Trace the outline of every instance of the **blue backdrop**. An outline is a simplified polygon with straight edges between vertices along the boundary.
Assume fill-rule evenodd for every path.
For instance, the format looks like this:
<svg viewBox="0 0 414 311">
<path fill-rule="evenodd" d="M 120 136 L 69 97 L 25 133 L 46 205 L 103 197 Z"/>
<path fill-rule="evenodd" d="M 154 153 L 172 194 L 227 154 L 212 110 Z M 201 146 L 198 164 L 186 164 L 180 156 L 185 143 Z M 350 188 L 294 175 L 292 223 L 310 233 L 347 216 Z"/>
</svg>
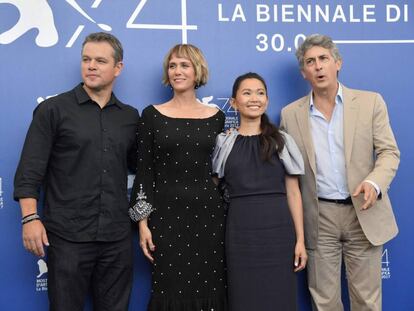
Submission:
<svg viewBox="0 0 414 311">
<path fill-rule="evenodd" d="M 268 82 L 270 97 L 269 116 L 278 123 L 280 108 L 309 91 L 307 84 L 301 77 L 294 55 L 295 48 L 305 35 L 320 33 L 331 35 L 338 44 L 344 60 L 340 81 L 348 87 L 380 91 L 387 102 L 391 121 L 402 156 L 400 168 L 390 190 L 390 194 L 400 230 L 398 237 L 385 245 L 382 268 L 383 276 L 384 310 L 414 310 L 412 275 L 414 271 L 413 213 L 409 197 L 413 187 L 413 142 L 409 125 L 414 114 L 412 99 L 414 60 L 414 3 L 410 1 L 346 1 L 277 1 L 227 0 L 223 1 L 181 0 L 131 0 L 127 1 L 89 0 L 0 0 L 0 149 L 0 310 L 47 310 L 47 267 L 44 261 L 34 257 L 23 249 L 21 241 L 20 208 L 12 199 L 14 173 L 33 110 L 43 99 L 70 89 L 80 81 L 80 56 L 81 44 L 86 34 L 102 30 L 110 31 L 122 40 L 125 51 L 125 69 L 116 82 L 115 92 L 121 100 L 142 110 L 145 106 L 165 101 L 172 94 L 161 83 L 163 57 L 174 44 L 187 42 L 199 46 L 204 52 L 209 64 L 211 74 L 209 84 L 198 91 L 200 101 L 216 104 L 227 113 L 229 125 L 236 119 L 228 104 L 232 82 L 236 76 L 248 71 L 255 71 L 263 75 Z M 134 284 L 130 310 L 144 310 L 149 295 L 150 279 L 149 266 L 136 245 Z M 301 310 L 310 310 L 304 275 L 301 273 L 299 286 Z"/>
</svg>

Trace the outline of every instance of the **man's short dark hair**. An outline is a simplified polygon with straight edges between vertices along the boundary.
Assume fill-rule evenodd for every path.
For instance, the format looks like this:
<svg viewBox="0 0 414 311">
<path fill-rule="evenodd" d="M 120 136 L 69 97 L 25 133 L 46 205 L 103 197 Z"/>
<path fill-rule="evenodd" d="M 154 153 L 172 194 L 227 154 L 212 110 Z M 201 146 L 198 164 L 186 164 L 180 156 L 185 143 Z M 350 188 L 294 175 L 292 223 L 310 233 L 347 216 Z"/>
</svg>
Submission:
<svg viewBox="0 0 414 311">
<path fill-rule="evenodd" d="M 84 41 L 82 45 L 82 51 L 86 43 L 91 42 L 106 42 L 111 45 L 114 51 L 113 56 L 116 64 L 121 61 L 123 60 L 123 50 L 121 42 L 113 35 L 109 33 L 103 32 L 95 32 L 97 33 L 92 33 L 87 36 Z"/>
</svg>

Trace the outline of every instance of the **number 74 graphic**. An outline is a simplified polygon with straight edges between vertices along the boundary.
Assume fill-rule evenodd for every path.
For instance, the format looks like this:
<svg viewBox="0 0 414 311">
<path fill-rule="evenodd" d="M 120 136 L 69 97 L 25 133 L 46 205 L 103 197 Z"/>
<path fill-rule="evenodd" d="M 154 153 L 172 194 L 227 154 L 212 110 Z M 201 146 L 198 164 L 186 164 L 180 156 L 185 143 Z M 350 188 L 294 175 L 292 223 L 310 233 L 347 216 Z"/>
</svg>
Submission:
<svg viewBox="0 0 414 311">
<path fill-rule="evenodd" d="M 197 25 L 187 25 L 187 5 L 186 0 L 181 0 L 181 24 L 179 25 L 155 24 L 151 24 L 135 23 L 138 16 L 147 2 L 147 0 L 141 0 L 129 19 L 126 26 L 127 28 L 140 29 L 150 29 L 155 30 L 153 29 L 164 30 L 181 30 L 182 34 L 182 43 L 188 43 L 188 38 L 187 34 L 188 30 L 197 30 Z"/>
</svg>

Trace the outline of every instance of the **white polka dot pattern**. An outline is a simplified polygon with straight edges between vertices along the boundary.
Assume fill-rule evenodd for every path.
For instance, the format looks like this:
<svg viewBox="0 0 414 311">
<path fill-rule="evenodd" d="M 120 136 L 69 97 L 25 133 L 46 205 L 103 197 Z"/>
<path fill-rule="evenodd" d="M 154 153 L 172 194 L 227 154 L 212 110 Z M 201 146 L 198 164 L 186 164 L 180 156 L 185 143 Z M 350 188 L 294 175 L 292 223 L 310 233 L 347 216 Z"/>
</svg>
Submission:
<svg viewBox="0 0 414 311">
<path fill-rule="evenodd" d="M 211 178 L 211 155 L 217 134 L 222 131 L 224 123 L 224 115 L 221 111 L 206 119 L 186 119 L 165 117 L 151 105 L 143 111 L 139 136 L 138 169 L 132 196 L 141 182 L 149 203 L 156 209 L 149 217 L 149 224 L 156 249 L 154 256 L 155 261 L 153 267 L 151 300 L 148 310 L 162 309 L 171 310 L 167 305 L 172 304 L 178 307 L 173 310 L 205 310 L 224 311 L 225 301 L 224 232 L 225 214 L 218 191 Z"/>
</svg>

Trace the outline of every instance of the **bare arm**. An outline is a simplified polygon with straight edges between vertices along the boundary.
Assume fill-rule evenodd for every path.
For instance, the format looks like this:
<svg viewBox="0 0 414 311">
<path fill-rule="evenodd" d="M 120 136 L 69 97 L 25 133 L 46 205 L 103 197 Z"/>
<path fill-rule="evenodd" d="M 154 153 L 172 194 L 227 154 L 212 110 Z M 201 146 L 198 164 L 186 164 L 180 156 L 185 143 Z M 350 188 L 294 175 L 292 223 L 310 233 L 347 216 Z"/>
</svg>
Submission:
<svg viewBox="0 0 414 311">
<path fill-rule="evenodd" d="M 26 249 L 36 255 L 41 257 L 45 256 L 44 245 L 49 246 L 49 244 L 45 228 L 40 220 L 34 220 L 23 225 L 22 232 L 23 244 Z M 37 213 L 37 200 L 33 198 L 21 198 L 19 201 L 21 207 L 22 217 L 32 214 Z"/>
<path fill-rule="evenodd" d="M 138 222 L 139 235 L 140 241 L 140 246 L 145 256 L 152 262 L 154 261 L 153 255 L 152 254 L 155 250 L 155 246 L 152 239 L 152 234 L 148 226 L 147 219 L 146 217 Z"/>
<path fill-rule="evenodd" d="M 298 177 L 294 176 L 286 175 L 285 180 L 286 187 L 287 193 L 287 198 L 290 211 L 294 224 L 296 236 L 295 256 L 294 263 L 295 268 L 294 271 L 296 272 L 304 269 L 306 265 L 307 260 L 307 256 L 305 247 L 304 236 L 303 214 L 301 194 L 299 187 Z"/>
</svg>

